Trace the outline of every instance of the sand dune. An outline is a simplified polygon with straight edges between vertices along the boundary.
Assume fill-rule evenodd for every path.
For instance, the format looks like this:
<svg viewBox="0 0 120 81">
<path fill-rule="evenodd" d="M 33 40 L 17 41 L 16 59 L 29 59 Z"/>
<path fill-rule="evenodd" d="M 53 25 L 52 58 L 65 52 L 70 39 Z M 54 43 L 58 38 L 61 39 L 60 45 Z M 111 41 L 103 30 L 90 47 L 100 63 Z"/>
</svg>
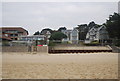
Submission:
<svg viewBox="0 0 120 81">
<path fill-rule="evenodd" d="M 3 53 L 3 78 L 8 78 L 12 79 L 19 78 L 25 79 L 25 78 L 29 79 L 33 78 L 42 79 L 117 79 L 118 71 L 118 54 L 116 53 L 101 53 L 77 54 L 66 54 L 68 55 L 62 54 L 63 55 L 59 54 L 56 55 L 52 54 L 39 54 L 41 53 L 36 54 L 20 53 Z"/>
</svg>

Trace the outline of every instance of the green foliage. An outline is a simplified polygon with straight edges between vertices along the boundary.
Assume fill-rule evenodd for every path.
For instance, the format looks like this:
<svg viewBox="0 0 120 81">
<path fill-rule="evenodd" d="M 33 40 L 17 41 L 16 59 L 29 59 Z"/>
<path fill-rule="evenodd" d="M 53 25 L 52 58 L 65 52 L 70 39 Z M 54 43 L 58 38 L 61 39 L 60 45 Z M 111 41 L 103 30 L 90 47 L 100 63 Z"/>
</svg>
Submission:
<svg viewBox="0 0 120 81">
<path fill-rule="evenodd" d="M 115 46 L 119 46 L 120 48 L 120 39 L 115 39 L 114 38 L 113 43 Z"/>
<path fill-rule="evenodd" d="M 95 26 L 96 26 L 95 22 L 93 21 L 88 24 L 89 29 L 90 29 Z"/>
<path fill-rule="evenodd" d="M 89 46 L 96 46 L 100 45 L 99 41 L 95 40 L 96 41 L 93 41 L 89 43 L 85 44 L 87 43 L 83 43 L 84 45 Z"/>
<path fill-rule="evenodd" d="M 63 44 L 69 44 L 69 42 L 68 41 L 64 41 L 64 42 L 61 43 Z"/>
<path fill-rule="evenodd" d="M 91 44 L 99 44 L 99 41 L 92 41 Z"/>
<path fill-rule="evenodd" d="M 82 25 L 77 25 L 79 26 L 75 29 L 78 29 L 79 33 L 79 40 L 85 40 L 86 39 L 86 35 L 88 31 L 89 27 L 88 29 L 87 24 L 80 24 Z"/>
<path fill-rule="evenodd" d="M 55 42 L 51 41 L 50 40 L 48 46 L 55 46 L 57 44 Z"/>
<path fill-rule="evenodd" d="M 43 28 L 40 34 L 45 34 L 47 30 L 48 31 L 50 31 L 48 32 L 53 33 L 53 30 L 48 28 L 45 28 L 44 30 Z"/>
<path fill-rule="evenodd" d="M 112 14 L 114 15 L 110 15 L 108 20 L 107 20 L 105 25 L 106 25 L 110 38 L 115 38 L 120 39 L 120 14 L 116 13 Z"/>
<path fill-rule="evenodd" d="M 65 27 L 61 27 L 57 30 L 60 31 L 68 29 Z"/>
<path fill-rule="evenodd" d="M 33 34 L 35 35 L 40 35 L 40 32 L 38 31 Z"/>
<path fill-rule="evenodd" d="M 67 38 L 67 36 L 61 32 L 55 32 L 51 35 L 50 40 L 60 40 L 60 42 L 63 38 Z"/>
<path fill-rule="evenodd" d="M 10 46 L 9 43 L 9 41 L 2 41 L 2 45 L 5 46 Z"/>
</svg>

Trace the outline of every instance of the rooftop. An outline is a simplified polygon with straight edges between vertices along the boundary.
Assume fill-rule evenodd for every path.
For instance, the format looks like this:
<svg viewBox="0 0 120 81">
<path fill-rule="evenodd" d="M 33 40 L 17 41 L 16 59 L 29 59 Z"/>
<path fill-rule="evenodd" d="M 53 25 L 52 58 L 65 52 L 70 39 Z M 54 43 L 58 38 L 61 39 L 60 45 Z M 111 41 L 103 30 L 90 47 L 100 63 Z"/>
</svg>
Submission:
<svg viewBox="0 0 120 81">
<path fill-rule="evenodd" d="M 9 30 L 15 30 L 22 31 L 26 31 L 28 35 L 28 31 L 25 29 L 21 27 L 16 26 L 18 27 L 11 27 L 5 26 L 7 27 L 3 26 L 5 27 L 0 27 L 0 30 L 4 31 Z"/>
</svg>

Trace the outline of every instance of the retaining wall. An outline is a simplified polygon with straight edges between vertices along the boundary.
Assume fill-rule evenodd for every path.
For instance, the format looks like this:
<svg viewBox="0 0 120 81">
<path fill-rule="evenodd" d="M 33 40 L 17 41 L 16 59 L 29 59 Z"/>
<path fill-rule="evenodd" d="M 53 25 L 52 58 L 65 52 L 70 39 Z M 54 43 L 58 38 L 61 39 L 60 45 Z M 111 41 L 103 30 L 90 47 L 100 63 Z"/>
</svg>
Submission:
<svg viewBox="0 0 120 81">
<path fill-rule="evenodd" d="M 2 52 L 27 52 L 28 51 L 28 47 L 26 46 L 2 46 Z"/>
<path fill-rule="evenodd" d="M 37 52 L 43 52 L 48 53 L 48 46 L 37 46 Z"/>
<path fill-rule="evenodd" d="M 26 46 L 2 46 L 2 52 L 28 52 L 28 47 Z M 37 46 L 37 48 L 36 52 L 43 52 L 48 53 L 48 46 Z M 32 46 L 31 52 L 33 52 L 33 48 Z"/>
</svg>

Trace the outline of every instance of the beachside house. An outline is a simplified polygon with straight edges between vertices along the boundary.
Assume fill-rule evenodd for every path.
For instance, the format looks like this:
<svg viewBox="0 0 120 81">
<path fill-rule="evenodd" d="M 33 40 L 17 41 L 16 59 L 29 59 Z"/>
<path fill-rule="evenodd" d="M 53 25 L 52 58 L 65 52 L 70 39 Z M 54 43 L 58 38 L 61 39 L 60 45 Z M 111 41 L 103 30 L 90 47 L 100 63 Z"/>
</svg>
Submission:
<svg viewBox="0 0 120 81">
<path fill-rule="evenodd" d="M 65 38 L 61 41 L 65 42 L 69 42 L 73 44 L 78 44 L 78 39 L 79 41 L 78 36 L 79 38 L 78 34 L 78 30 L 74 28 L 73 30 L 62 30 L 61 32 L 65 34 L 67 37 L 68 38 Z"/>
<path fill-rule="evenodd" d="M 19 40 L 19 36 L 27 36 L 28 35 L 28 31 L 23 28 L 19 26 L 4 26 L 0 28 L 0 47 L 1 45 L 4 46 L 11 46 L 13 41 L 18 41 Z"/>
<path fill-rule="evenodd" d="M 93 41 L 100 41 L 98 42 L 107 41 L 109 38 L 108 33 L 105 26 L 103 25 L 99 27 L 97 26 L 92 27 L 88 32 L 86 36 L 86 38 L 85 43 L 89 43 Z"/>
<path fill-rule="evenodd" d="M 20 36 L 19 39 L 21 41 L 32 41 L 41 40 L 45 40 L 45 36 L 43 35 L 32 35 L 30 36 Z"/>
<path fill-rule="evenodd" d="M 36 41 L 38 46 L 38 44 L 46 44 L 45 39 L 46 36 L 44 35 L 32 35 L 30 36 L 21 36 L 19 37 L 19 41 L 17 42 L 25 42 L 30 43 L 28 42 L 32 43 Z"/>
<path fill-rule="evenodd" d="M 45 41 L 48 46 L 49 42 L 49 39 L 51 35 L 51 32 L 48 30 L 43 30 L 42 32 L 41 30 L 41 35 L 44 35 L 45 37 Z"/>
<path fill-rule="evenodd" d="M 5 41 L 5 39 L 8 40 L 19 40 L 19 36 L 27 36 L 28 35 L 28 31 L 21 27 L 20 27 L 14 26 L 16 27 L 1 27 L 0 30 L 1 34 L 0 38 L 4 39 Z"/>
<path fill-rule="evenodd" d="M 71 40 L 71 34 L 72 30 L 62 30 L 61 32 L 65 34 L 67 37 L 67 38 L 62 39 L 63 42 L 67 42 Z"/>
<path fill-rule="evenodd" d="M 73 44 L 78 44 L 78 42 L 79 38 L 78 40 L 79 35 L 78 34 L 78 30 L 77 29 L 73 29 L 71 33 L 71 40 Z"/>
</svg>

